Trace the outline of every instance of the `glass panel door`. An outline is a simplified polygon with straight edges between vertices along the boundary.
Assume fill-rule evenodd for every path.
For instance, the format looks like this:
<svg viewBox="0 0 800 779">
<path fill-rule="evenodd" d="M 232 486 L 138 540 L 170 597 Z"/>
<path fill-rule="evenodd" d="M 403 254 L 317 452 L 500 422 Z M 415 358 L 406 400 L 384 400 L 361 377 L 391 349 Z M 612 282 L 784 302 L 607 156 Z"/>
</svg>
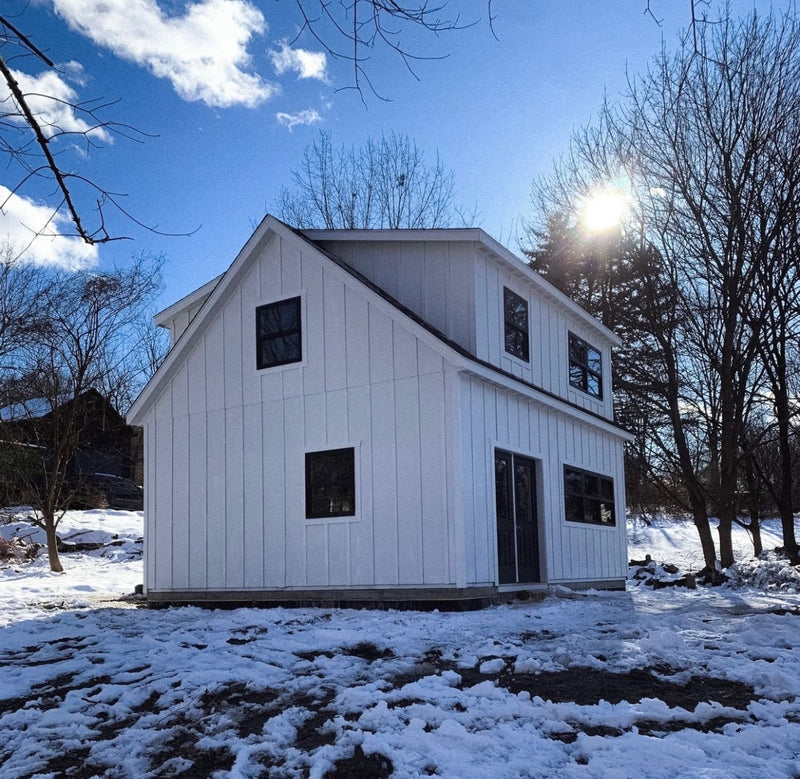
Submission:
<svg viewBox="0 0 800 779">
<path fill-rule="evenodd" d="M 498 567 L 498 584 L 540 582 L 539 550 L 535 484 L 535 462 L 531 459 L 496 449 L 495 455 Z"/>
</svg>

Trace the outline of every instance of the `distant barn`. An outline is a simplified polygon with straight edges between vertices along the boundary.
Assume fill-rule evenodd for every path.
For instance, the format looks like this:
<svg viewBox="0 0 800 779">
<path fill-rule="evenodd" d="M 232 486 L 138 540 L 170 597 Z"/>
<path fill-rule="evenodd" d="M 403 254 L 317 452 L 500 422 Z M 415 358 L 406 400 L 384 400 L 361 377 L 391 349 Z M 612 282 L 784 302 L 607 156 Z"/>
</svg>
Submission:
<svg viewBox="0 0 800 779">
<path fill-rule="evenodd" d="M 613 420 L 610 353 L 618 338 L 480 229 L 326 231 L 297 231 L 268 215 L 225 273 L 159 314 L 156 321 L 171 331 L 172 351 L 131 409 L 128 422 L 145 427 L 145 589 L 149 602 L 462 604 L 479 605 L 509 593 L 555 585 L 623 588 L 626 574 L 623 444 L 630 437 Z"/>
<path fill-rule="evenodd" d="M 57 404 L 43 398 L 31 398 L 0 408 L 0 503 L 7 504 L 30 500 L 25 483 L 35 479 L 37 470 L 44 470 L 52 443 L 52 427 L 57 414 L 75 416 L 77 436 L 75 451 L 68 465 L 67 476 L 70 481 L 101 473 L 121 477 L 142 484 L 142 434 L 140 429 L 129 426 L 107 398 L 95 389 L 89 389 L 79 395 Z"/>
</svg>

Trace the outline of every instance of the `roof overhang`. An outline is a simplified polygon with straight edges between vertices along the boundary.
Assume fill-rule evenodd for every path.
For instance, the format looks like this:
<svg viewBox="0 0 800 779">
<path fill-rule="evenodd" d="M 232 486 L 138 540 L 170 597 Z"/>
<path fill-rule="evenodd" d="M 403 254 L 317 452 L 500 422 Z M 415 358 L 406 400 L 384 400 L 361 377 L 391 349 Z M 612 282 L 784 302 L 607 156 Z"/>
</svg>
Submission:
<svg viewBox="0 0 800 779">
<path fill-rule="evenodd" d="M 154 318 L 156 325 L 166 328 L 170 327 L 170 321 L 176 316 L 188 308 L 203 304 L 217 285 L 221 280 L 225 274 L 223 273 L 156 314 Z"/>
</svg>

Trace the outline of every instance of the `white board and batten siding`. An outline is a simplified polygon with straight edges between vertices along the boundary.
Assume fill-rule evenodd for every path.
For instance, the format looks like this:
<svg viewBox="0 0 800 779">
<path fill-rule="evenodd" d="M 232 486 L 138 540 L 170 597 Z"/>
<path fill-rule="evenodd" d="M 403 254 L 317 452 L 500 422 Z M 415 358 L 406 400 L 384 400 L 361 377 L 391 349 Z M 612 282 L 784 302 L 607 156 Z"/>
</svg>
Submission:
<svg viewBox="0 0 800 779">
<path fill-rule="evenodd" d="M 356 231 L 333 235 L 331 231 L 307 231 L 308 235 L 354 268 L 383 290 L 472 355 L 593 413 L 613 419 L 611 376 L 611 343 L 601 325 L 585 315 L 576 317 L 577 307 L 554 289 L 533 281 L 534 273 L 520 260 L 498 246 L 503 252 L 502 256 L 472 236 L 473 230 L 455 231 L 430 231 L 437 238 L 426 240 L 418 237 L 423 231 L 411 231 L 410 236 L 398 238 L 398 231 L 382 231 L 381 240 L 369 240 L 371 231 Z M 604 367 L 602 400 L 570 386 L 568 346 L 570 331 L 601 351 Z M 504 287 L 527 300 L 529 315 L 530 361 L 522 361 L 504 350 Z"/>
<path fill-rule="evenodd" d="M 476 250 L 472 242 L 437 240 L 392 241 L 389 230 L 389 238 L 379 241 L 350 241 L 345 237 L 319 242 L 325 247 L 427 323 L 472 354 L 476 347 L 473 272 Z M 317 231 L 307 231 L 310 236 L 315 236 Z"/>
<path fill-rule="evenodd" d="M 580 422 L 563 413 L 472 376 L 462 375 L 460 390 L 464 445 L 462 459 L 469 496 L 464 502 L 465 512 L 467 581 L 470 586 L 497 582 L 497 570 L 494 453 L 498 448 L 534 459 L 537 472 L 537 508 L 540 536 L 542 580 L 551 583 L 578 583 L 624 578 L 627 569 L 624 517 L 618 512 L 616 528 L 565 521 L 564 466 L 569 465 L 613 477 L 617 508 L 624 505 L 624 478 L 622 450 L 618 436 L 586 422 Z"/>
<path fill-rule="evenodd" d="M 146 461 L 147 589 L 157 591 L 278 589 L 282 588 L 448 586 L 456 581 L 452 530 L 454 506 L 448 496 L 446 403 L 453 386 L 441 355 L 410 333 L 402 314 L 303 242 L 275 235 L 240 270 L 241 278 L 228 285 L 205 316 L 203 327 L 186 333 L 188 341 L 145 423 Z M 356 453 L 356 516 L 321 520 L 305 518 L 305 452 L 353 446 Z M 257 372 L 255 364 L 255 309 L 258 305 L 301 295 L 304 361 Z"/>
</svg>

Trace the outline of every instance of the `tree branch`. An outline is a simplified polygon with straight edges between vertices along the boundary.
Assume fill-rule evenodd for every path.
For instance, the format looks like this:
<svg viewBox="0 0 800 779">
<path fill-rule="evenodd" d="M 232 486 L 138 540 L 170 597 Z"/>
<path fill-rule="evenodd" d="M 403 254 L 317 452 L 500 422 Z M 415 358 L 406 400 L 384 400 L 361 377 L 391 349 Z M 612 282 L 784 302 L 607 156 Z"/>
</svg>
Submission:
<svg viewBox="0 0 800 779">
<path fill-rule="evenodd" d="M 79 214 L 73 201 L 71 193 L 66 183 L 64 175 L 57 164 L 49 148 L 49 139 L 45 136 L 20 87 L 2 56 L 0 56 L 0 72 L 3 76 L 28 125 L 34 133 L 37 143 L 43 154 L 61 192 L 66 206 L 81 238 L 88 244 L 102 243 L 105 239 L 95 240 L 84 228 Z"/>
</svg>

